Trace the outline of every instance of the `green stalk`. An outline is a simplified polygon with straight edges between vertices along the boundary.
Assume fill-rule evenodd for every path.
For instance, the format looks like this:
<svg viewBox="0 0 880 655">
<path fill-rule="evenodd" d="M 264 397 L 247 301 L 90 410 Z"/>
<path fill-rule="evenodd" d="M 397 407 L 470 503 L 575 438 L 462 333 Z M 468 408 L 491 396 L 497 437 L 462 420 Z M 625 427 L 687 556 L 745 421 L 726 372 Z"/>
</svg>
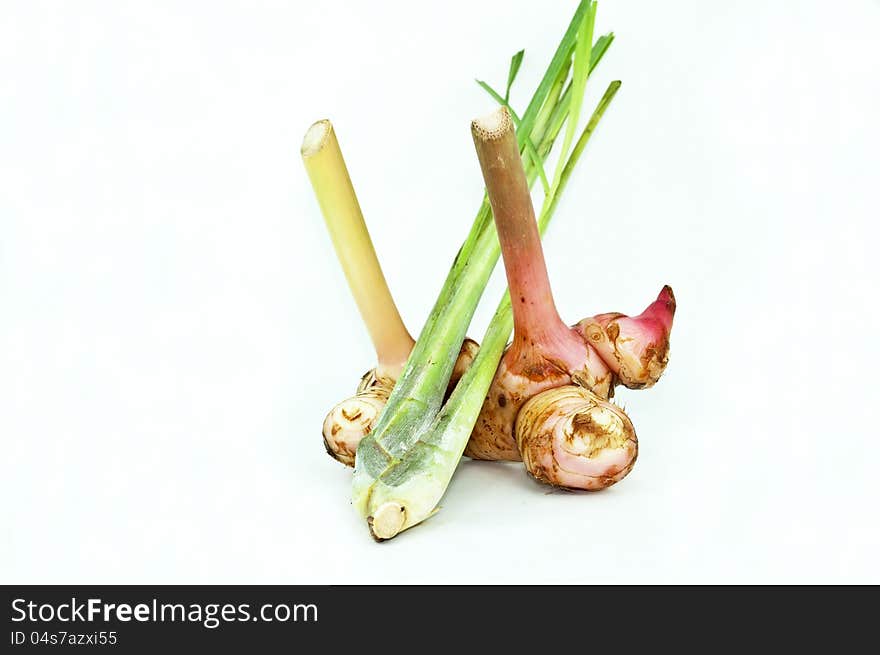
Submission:
<svg viewBox="0 0 880 655">
<path fill-rule="evenodd" d="M 593 1 L 578 31 L 578 37 L 574 53 L 572 87 L 570 114 L 553 182 L 553 188 L 557 188 L 564 164 L 568 156 L 570 146 L 576 130 L 588 74 L 590 67 L 592 40 L 596 9 L 596 5 Z"/>
<path fill-rule="evenodd" d="M 480 297 L 499 256 L 498 243 L 488 202 L 485 198 L 469 234 L 454 262 L 443 288 L 380 418 L 370 435 L 363 439 L 358 448 L 353 479 L 353 505 L 366 518 L 370 519 L 371 496 L 375 484 L 381 476 L 399 463 L 401 458 L 429 428 L 438 415 L 455 360 Z M 521 150 L 527 138 L 532 138 L 532 129 L 539 112 L 544 105 L 560 70 L 571 58 L 584 17 L 590 9 L 591 1 L 582 0 L 549 66 L 520 122 L 518 141 Z M 533 182 L 535 175 L 530 157 L 525 162 Z"/>
<path fill-rule="evenodd" d="M 575 166 L 605 111 L 621 86 L 621 81 L 617 80 L 610 83 L 575 145 L 569 158 L 561 173 L 559 181 L 549 200 L 545 199 L 538 222 L 541 235 L 555 210 L 562 192 L 566 187 Z"/>
<path fill-rule="evenodd" d="M 389 468 L 374 485 L 370 502 L 370 526 L 373 536 L 380 540 L 388 539 L 432 516 L 452 477 L 468 441 L 513 328 L 513 320 L 509 292 L 505 292 L 484 337 L 477 356 L 430 427 L 393 467 Z M 539 232 L 543 235 L 558 205 L 558 200 L 598 123 L 622 83 L 615 81 L 610 84 L 561 170 L 559 181 L 552 194 L 545 198 L 538 221 Z"/>
</svg>

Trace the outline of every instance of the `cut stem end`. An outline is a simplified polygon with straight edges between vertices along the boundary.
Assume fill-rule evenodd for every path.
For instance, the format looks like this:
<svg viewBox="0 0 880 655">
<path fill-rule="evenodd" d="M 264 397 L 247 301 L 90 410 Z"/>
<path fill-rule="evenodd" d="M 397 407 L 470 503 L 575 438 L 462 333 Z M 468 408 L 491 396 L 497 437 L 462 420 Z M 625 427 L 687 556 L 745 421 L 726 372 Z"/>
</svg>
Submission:
<svg viewBox="0 0 880 655">
<path fill-rule="evenodd" d="M 397 535 L 403 527 L 406 517 L 406 511 L 404 507 L 398 503 L 394 502 L 386 502 L 379 507 L 368 520 L 368 524 L 373 538 L 379 541 L 390 539 Z"/>
<path fill-rule="evenodd" d="M 309 128 L 304 136 L 301 148 L 301 155 L 304 157 L 312 156 L 321 150 L 326 142 L 332 128 L 330 121 L 326 119 L 322 119 L 312 124 Z"/>
<path fill-rule="evenodd" d="M 486 115 L 472 121 L 472 132 L 475 138 L 484 141 L 493 141 L 501 138 L 513 131 L 513 122 L 509 111 L 506 106 L 502 106 Z"/>
</svg>

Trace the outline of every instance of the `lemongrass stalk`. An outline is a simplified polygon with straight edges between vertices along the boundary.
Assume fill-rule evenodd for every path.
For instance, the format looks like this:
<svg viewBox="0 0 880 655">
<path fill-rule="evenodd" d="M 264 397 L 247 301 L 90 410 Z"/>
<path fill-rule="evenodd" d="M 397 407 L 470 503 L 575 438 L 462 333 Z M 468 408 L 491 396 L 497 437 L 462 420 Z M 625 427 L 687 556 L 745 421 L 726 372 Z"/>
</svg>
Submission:
<svg viewBox="0 0 880 655">
<path fill-rule="evenodd" d="M 415 343 L 404 324 L 389 289 L 378 260 L 333 127 L 329 120 L 321 120 L 314 123 L 305 134 L 301 150 L 302 158 L 348 284 L 376 351 L 378 363 L 376 376 L 397 379 Z"/>
<path fill-rule="evenodd" d="M 414 344 L 400 317 L 380 267 L 355 194 L 332 124 L 325 119 L 313 124 L 306 133 L 301 150 L 305 166 L 312 182 L 338 257 L 377 351 L 378 365 L 362 376 L 355 395 L 337 403 L 328 413 L 321 428 L 325 447 L 330 456 L 349 467 L 354 465 L 356 449 L 361 439 L 371 431 L 379 417 Z M 457 359 L 449 385 L 453 387 L 476 355 L 477 343 L 466 339 Z"/>
<path fill-rule="evenodd" d="M 373 484 L 367 510 L 367 518 L 373 538 L 381 541 L 392 538 L 402 531 L 420 523 L 435 513 L 465 449 L 513 327 L 513 317 L 509 293 L 505 292 L 487 329 L 476 358 L 457 385 L 430 428 L 403 457 Z M 618 90 L 621 82 L 612 82 L 580 137 L 562 171 L 559 184 L 552 197 L 546 198 L 538 219 L 538 231 L 543 235 L 558 205 L 558 200 L 606 108 Z"/>
<path fill-rule="evenodd" d="M 477 304 L 499 255 L 497 241 L 488 202 L 484 200 L 470 233 L 455 261 L 437 301 L 422 331 L 405 368 L 376 426 L 358 447 L 352 486 L 352 499 L 354 508 L 371 523 L 371 495 L 379 478 L 394 467 L 405 453 L 417 442 L 437 417 L 454 362 Z M 577 39 L 578 29 L 591 4 L 586 0 L 582 0 L 539 85 L 520 122 L 519 148 L 532 136 L 532 129 L 539 112 L 544 105 L 562 68 L 569 61 Z"/>
</svg>

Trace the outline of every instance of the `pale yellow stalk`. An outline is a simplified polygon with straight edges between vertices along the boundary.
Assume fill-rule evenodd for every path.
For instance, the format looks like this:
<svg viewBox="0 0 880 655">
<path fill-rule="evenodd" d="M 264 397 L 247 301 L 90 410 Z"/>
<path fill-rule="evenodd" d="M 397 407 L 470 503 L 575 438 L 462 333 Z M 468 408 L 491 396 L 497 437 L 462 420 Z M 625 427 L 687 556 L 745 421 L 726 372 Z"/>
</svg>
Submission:
<svg viewBox="0 0 880 655">
<path fill-rule="evenodd" d="M 305 135 L 301 150 L 302 157 L 338 257 L 351 291 L 375 348 L 378 360 L 377 377 L 397 379 L 414 345 L 414 341 L 404 325 L 381 269 L 334 130 L 329 120 L 322 120 L 313 124 Z"/>
</svg>

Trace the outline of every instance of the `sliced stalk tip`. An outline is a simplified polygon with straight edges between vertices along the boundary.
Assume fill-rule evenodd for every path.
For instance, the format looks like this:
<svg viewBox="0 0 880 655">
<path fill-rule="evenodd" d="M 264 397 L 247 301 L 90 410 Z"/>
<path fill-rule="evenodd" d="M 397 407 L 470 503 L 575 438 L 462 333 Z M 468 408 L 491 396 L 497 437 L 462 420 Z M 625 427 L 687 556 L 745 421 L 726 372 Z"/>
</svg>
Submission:
<svg viewBox="0 0 880 655">
<path fill-rule="evenodd" d="M 406 520 L 406 511 L 404 507 L 396 502 L 386 502 L 376 509 L 372 516 L 368 517 L 368 524 L 371 534 L 377 541 L 381 541 L 389 539 L 397 535 L 403 527 Z"/>
<path fill-rule="evenodd" d="M 381 268 L 341 151 L 335 130 L 329 120 L 321 120 L 313 124 L 305 134 L 301 151 L 303 160 L 335 250 L 352 294 L 375 349 L 382 374 L 397 376 L 415 344 L 403 323 Z"/>
<path fill-rule="evenodd" d="M 513 133 L 513 124 L 510 112 L 507 107 L 502 106 L 497 109 L 483 116 L 472 121 L 472 131 L 476 139 L 487 141 L 496 140 L 502 138 L 509 133 Z"/>
<path fill-rule="evenodd" d="M 301 147 L 301 155 L 304 157 L 312 156 L 322 149 L 332 129 L 330 121 L 325 119 L 314 122 L 305 133 Z"/>
</svg>

